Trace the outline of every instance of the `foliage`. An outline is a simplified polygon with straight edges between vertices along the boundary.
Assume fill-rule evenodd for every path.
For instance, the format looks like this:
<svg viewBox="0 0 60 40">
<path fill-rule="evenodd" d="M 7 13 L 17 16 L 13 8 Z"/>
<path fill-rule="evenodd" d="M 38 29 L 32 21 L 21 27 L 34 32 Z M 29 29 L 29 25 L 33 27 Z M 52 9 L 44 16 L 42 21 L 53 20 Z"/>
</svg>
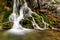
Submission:
<svg viewBox="0 0 60 40">
<path fill-rule="evenodd" d="M 4 22 L 8 21 L 10 13 L 9 13 L 5 11 L 4 12 L 3 22 Z"/>
</svg>

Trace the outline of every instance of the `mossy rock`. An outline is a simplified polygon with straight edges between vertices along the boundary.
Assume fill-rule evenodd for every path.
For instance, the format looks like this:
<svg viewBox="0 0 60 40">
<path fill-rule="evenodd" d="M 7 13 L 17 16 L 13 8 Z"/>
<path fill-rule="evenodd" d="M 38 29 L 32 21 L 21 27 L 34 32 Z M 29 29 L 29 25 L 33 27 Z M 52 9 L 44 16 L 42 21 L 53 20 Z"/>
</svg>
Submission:
<svg viewBox="0 0 60 40">
<path fill-rule="evenodd" d="M 44 22 L 43 24 L 42 19 L 40 15 L 38 17 L 38 13 L 36 16 L 36 14 L 32 14 L 33 18 L 34 16 L 35 21 L 39 26 L 43 28 L 44 26 Z"/>
<path fill-rule="evenodd" d="M 27 19 L 30 19 L 28 20 L 33 21 L 32 17 L 28 17 Z"/>
<path fill-rule="evenodd" d="M 31 28 L 32 30 L 33 26 L 30 20 L 26 19 L 22 19 L 20 23 L 21 23 L 24 28 Z"/>
<path fill-rule="evenodd" d="M 7 30 L 12 28 L 12 23 L 3 23 L 2 28 L 2 29 Z"/>
<path fill-rule="evenodd" d="M 9 20 L 9 17 L 10 13 L 5 11 L 4 12 L 3 22 L 5 22 Z"/>
</svg>

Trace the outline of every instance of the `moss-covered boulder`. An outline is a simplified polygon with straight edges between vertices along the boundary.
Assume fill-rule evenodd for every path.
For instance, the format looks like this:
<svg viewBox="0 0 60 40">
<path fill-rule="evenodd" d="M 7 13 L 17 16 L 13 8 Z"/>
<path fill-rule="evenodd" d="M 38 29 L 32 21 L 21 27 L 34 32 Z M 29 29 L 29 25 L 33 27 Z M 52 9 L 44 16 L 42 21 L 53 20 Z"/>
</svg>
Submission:
<svg viewBox="0 0 60 40">
<path fill-rule="evenodd" d="M 28 28 L 32 29 L 33 27 L 33 26 L 30 20 L 26 19 L 22 19 L 20 23 L 21 23 L 24 28 Z"/>
</svg>

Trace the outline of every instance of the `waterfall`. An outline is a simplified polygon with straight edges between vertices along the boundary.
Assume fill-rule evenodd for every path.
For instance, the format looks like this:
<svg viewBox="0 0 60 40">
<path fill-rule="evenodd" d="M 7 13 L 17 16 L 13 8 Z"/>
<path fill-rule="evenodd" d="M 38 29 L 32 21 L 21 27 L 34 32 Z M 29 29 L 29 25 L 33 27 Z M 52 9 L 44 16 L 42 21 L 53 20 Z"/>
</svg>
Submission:
<svg viewBox="0 0 60 40">
<path fill-rule="evenodd" d="M 20 1 L 18 0 L 14 0 L 13 11 L 13 12 L 9 17 L 9 21 L 13 22 L 13 26 L 10 30 L 6 31 L 9 33 L 16 34 L 21 34 L 21 35 L 32 31 L 32 29 L 29 29 L 23 28 L 21 24 L 18 23 L 23 19 L 24 19 L 24 12 L 23 14 L 24 11 L 22 10 L 26 9 L 31 10 L 27 5 L 26 0 L 24 0 L 24 3 L 21 7 L 19 13 L 20 11 L 19 17 L 17 14 L 17 1 Z M 30 12 L 31 12 L 31 11 L 30 10 Z"/>
<path fill-rule="evenodd" d="M 17 14 L 16 16 L 17 11 L 16 0 L 14 0 L 13 11 L 13 12 L 9 17 L 9 21 L 14 22 L 12 21 L 16 20 Z"/>
<path fill-rule="evenodd" d="M 24 13 L 25 9 L 28 10 L 29 10 L 27 14 L 28 16 L 27 17 L 31 16 L 33 19 L 33 21 L 31 21 L 34 27 L 35 26 L 37 26 L 33 28 L 35 29 L 44 30 L 46 29 L 46 23 L 45 23 L 43 18 L 42 17 L 42 21 L 44 24 L 44 28 L 40 28 L 36 22 L 35 23 L 34 16 L 33 18 L 31 14 L 33 13 L 37 15 L 37 14 L 30 9 L 27 4 L 26 0 L 24 0 L 24 3 L 21 7 L 19 11 L 19 13 L 21 14 L 17 15 L 17 9 L 18 11 L 17 6 L 17 2 L 18 2 L 20 1 L 18 0 L 14 0 L 13 11 L 13 12 L 9 17 L 9 21 L 13 22 L 13 27 L 9 30 L 8 31 L 9 33 L 18 34 L 22 34 L 32 31 L 32 29 L 29 29 L 22 27 L 22 25 L 18 23 L 23 19 L 24 19 Z M 19 4 L 20 3 L 18 3 L 18 4 Z M 39 15 L 38 14 L 38 16 L 39 16 Z"/>
<path fill-rule="evenodd" d="M 21 25 L 19 25 L 19 21 L 17 20 L 18 17 L 17 17 L 17 2 L 16 2 L 17 0 L 14 0 L 14 5 L 13 5 L 13 13 L 10 15 L 9 19 L 11 19 L 13 23 L 13 30 L 15 28 L 16 29 L 20 28 L 21 27 L 22 28 Z M 19 0 L 18 0 L 19 1 Z M 20 27 L 19 26 L 20 26 Z"/>
<path fill-rule="evenodd" d="M 34 25 L 37 26 L 33 28 L 36 29 L 45 30 L 46 28 L 46 24 L 44 23 L 44 19 L 42 17 L 42 21 L 44 24 L 44 28 L 40 28 L 37 23 L 36 23 L 34 19 L 31 15 L 32 13 L 36 13 L 32 11 L 27 5 L 27 4 L 26 0 L 24 0 L 24 4 L 25 3 L 23 7 L 25 6 L 25 9 L 28 9 L 30 11 L 28 12 L 29 16 L 31 16 L 33 19 L 32 23 L 34 27 Z"/>
</svg>

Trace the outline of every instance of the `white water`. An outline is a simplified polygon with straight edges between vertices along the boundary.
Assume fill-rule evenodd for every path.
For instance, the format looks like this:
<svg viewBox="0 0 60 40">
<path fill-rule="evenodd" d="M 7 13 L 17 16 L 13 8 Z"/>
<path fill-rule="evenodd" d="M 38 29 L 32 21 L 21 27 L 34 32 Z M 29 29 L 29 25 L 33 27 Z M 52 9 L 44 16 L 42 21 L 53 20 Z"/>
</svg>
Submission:
<svg viewBox="0 0 60 40">
<path fill-rule="evenodd" d="M 34 27 L 34 29 L 46 30 L 44 28 L 40 28 L 36 22 L 35 23 L 34 17 L 32 23 Z"/>
<path fill-rule="evenodd" d="M 19 13 L 20 11 L 20 15 L 18 17 L 17 12 L 17 2 L 15 2 L 20 0 L 14 0 L 13 11 L 14 12 L 10 15 L 9 20 L 9 21 L 13 22 L 13 26 L 12 29 L 8 30 L 9 33 L 16 34 L 24 34 L 32 31 L 34 30 L 30 29 L 23 28 L 21 24 L 18 23 L 23 19 L 24 19 L 24 13 L 25 9 L 29 10 L 27 14 L 29 15 L 26 17 L 30 16 L 34 19 L 33 20 L 32 23 L 34 27 L 34 25 L 37 26 L 33 28 L 36 29 L 45 30 L 46 29 L 46 25 L 43 18 L 42 17 L 42 21 L 44 24 L 44 28 L 40 28 L 36 22 L 35 23 L 34 17 L 32 17 L 31 14 L 34 13 L 36 13 L 32 11 L 27 5 L 27 4 L 26 0 L 24 0 L 24 3 L 21 7 Z"/>
<path fill-rule="evenodd" d="M 51 2 L 55 2 L 55 0 L 51 0 Z"/>
<path fill-rule="evenodd" d="M 44 21 L 43 17 L 41 17 L 42 19 L 43 24 L 44 22 L 44 29 L 49 29 L 46 27 L 50 25 Z"/>
<path fill-rule="evenodd" d="M 39 27 L 39 25 L 35 22 L 34 17 L 32 22 L 33 26 L 35 26 L 34 29 L 38 29 L 42 30 L 49 29 L 45 26 L 50 25 L 48 24 L 46 22 L 45 23 L 43 18 L 42 17 L 42 21 L 44 24 L 44 28 Z"/>
<path fill-rule="evenodd" d="M 10 21 L 14 22 L 13 23 L 13 25 L 12 29 L 8 30 L 9 33 L 16 34 L 22 34 L 20 35 L 33 31 L 30 29 L 23 28 L 21 24 L 18 23 L 23 19 L 24 19 L 23 12 L 24 9 L 26 8 L 30 10 L 30 7 L 29 9 L 25 0 L 24 0 L 24 4 L 22 6 L 20 10 L 20 14 L 21 15 L 17 16 L 17 11 L 16 13 L 17 9 L 15 8 L 17 8 L 16 4 L 17 4 L 16 0 L 14 0 L 13 13 L 10 15 L 9 20 Z"/>
<path fill-rule="evenodd" d="M 16 0 L 14 0 L 13 11 L 14 12 L 10 15 L 9 20 L 10 22 L 14 22 L 16 20 L 17 16 L 16 14 L 17 12 Z"/>
</svg>

